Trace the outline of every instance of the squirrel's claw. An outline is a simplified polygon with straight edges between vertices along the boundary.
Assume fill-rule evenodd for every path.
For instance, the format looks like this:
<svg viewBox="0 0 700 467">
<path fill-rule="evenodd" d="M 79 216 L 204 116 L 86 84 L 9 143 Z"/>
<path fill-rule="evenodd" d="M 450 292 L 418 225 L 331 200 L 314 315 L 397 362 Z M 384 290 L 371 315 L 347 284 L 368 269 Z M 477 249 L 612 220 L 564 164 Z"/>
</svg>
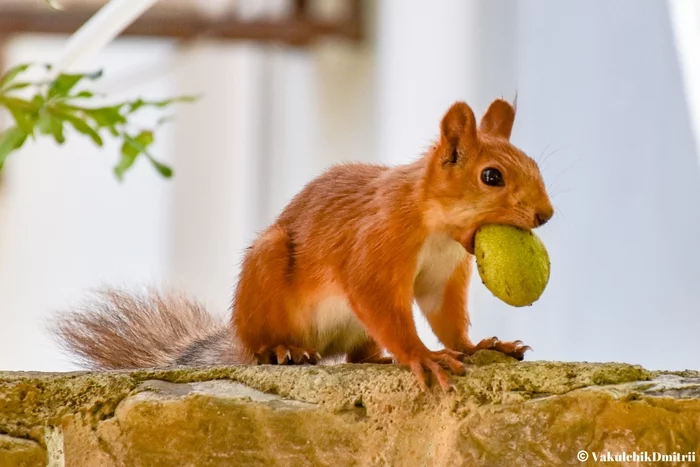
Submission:
<svg viewBox="0 0 700 467">
<path fill-rule="evenodd" d="M 313 365 L 317 363 L 321 360 L 321 355 L 317 352 L 310 349 L 306 349 L 294 346 L 280 345 L 275 346 L 267 346 L 260 349 L 254 356 L 256 364 L 298 365 L 309 364 Z"/>
<path fill-rule="evenodd" d="M 426 391 L 428 386 L 428 381 L 426 377 L 426 372 L 433 373 L 443 391 L 448 392 L 455 390 L 455 387 L 449 378 L 448 373 L 461 376 L 466 375 L 466 366 L 453 356 L 461 353 L 447 349 L 442 350 L 434 352 L 428 352 L 428 354 L 414 357 L 408 364 L 412 372 L 416 377 L 421 390 Z"/>
<path fill-rule="evenodd" d="M 487 349 L 501 352 L 518 360 L 523 360 L 525 352 L 533 349 L 529 346 L 524 344 L 520 339 L 512 342 L 506 342 L 500 341 L 497 337 L 485 338 L 477 344 L 472 352 L 465 352 L 469 354 L 473 354 L 477 350 Z"/>
</svg>

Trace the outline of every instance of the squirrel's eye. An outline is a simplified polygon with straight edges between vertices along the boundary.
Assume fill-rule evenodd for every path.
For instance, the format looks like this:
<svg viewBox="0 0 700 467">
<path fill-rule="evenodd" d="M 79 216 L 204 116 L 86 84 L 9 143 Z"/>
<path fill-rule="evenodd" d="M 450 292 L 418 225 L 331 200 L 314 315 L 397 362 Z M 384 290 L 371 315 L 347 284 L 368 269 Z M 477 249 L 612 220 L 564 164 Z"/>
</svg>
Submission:
<svg viewBox="0 0 700 467">
<path fill-rule="evenodd" d="M 484 184 L 491 186 L 504 186 L 504 182 L 503 177 L 501 173 L 498 169 L 492 168 L 487 168 L 482 171 L 481 175 L 481 179 Z"/>
</svg>

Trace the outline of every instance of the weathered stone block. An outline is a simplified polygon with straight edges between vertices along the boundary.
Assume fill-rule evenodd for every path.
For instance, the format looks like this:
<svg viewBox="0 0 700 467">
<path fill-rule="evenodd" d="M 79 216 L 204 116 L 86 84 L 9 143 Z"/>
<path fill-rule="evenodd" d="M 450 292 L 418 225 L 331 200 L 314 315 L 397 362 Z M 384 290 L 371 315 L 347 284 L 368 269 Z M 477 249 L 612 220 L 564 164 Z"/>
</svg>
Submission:
<svg viewBox="0 0 700 467">
<path fill-rule="evenodd" d="M 47 459 L 46 451 L 36 442 L 29 440 L 2 435 L 0 435 L 0 466 L 5 467 L 37 467 L 46 465 Z"/>
<path fill-rule="evenodd" d="M 437 389 L 421 394 L 410 372 L 393 365 L 342 365 L 307 367 L 243 366 L 202 369 L 144 370 L 125 372 L 44 374 L 38 373 L 0 373 L 0 451 L 0 466 L 104 467 L 121 466 L 317 466 L 542 466 L 581 465 L 578 451 L 585 450 L 589 457 L 588 465 L 655 465 L 594 461 L 594 454 L 648 453 L 696 455 L 673 465 L 695 465 L 700 458 L 700 377 L 697 372 L 670 373 L 652 372 L 634 365 L 542 362 L 516 362 L 494 352 L 479 351 L 467 376 L 454 379 L 456 391 L 446 394 Z"/>
</svg>

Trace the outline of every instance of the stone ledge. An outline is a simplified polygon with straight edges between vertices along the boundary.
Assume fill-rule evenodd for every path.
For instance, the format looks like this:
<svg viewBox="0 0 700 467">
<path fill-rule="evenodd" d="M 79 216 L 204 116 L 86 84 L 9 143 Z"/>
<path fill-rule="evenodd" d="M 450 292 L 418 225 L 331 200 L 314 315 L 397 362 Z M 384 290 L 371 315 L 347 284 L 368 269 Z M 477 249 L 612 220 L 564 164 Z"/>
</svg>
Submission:
<svg viewBox="0 0 700 467">
<path fill-rule="evenodd" d="M 220 466 L 277 465 L 498 466 L 581 465 L 576 456 L 579 450 L 617 453 L 639 451 L 683 454 L 700 449 L 700 374 L 651 372 L 634 365 L 543 362 L 518 362 L 496 353 L 483 351 L 474 356 L 468 376 L 454 379 L 455 391 L 446 395 L 437 389 L 421 394 L 410 372 L 392 365 L 342 365 L 307 367 L 244 366 L 198 369 L 143 370 L 128 372 L 73 373 L 0 373 L 0 466 Z"/>
</svg>

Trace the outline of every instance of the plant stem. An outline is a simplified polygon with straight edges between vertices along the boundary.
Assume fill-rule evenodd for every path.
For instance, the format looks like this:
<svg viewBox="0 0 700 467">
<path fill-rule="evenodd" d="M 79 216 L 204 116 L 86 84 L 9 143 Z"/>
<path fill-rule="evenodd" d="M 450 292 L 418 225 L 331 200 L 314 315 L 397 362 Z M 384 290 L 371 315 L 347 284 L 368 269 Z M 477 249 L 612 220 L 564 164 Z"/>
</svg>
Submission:
<svg viewBox="0 0 700 467">
<path fill-rule="evenodd" d="M 81 62 L 96 54 L 115 38 L 134 21 L 159 0 L 111 0 L 94 15 L 69 38 L 59 57 L 55 62 L 50 73 L 52 78 L 76 66 Z"/>
</svg>

